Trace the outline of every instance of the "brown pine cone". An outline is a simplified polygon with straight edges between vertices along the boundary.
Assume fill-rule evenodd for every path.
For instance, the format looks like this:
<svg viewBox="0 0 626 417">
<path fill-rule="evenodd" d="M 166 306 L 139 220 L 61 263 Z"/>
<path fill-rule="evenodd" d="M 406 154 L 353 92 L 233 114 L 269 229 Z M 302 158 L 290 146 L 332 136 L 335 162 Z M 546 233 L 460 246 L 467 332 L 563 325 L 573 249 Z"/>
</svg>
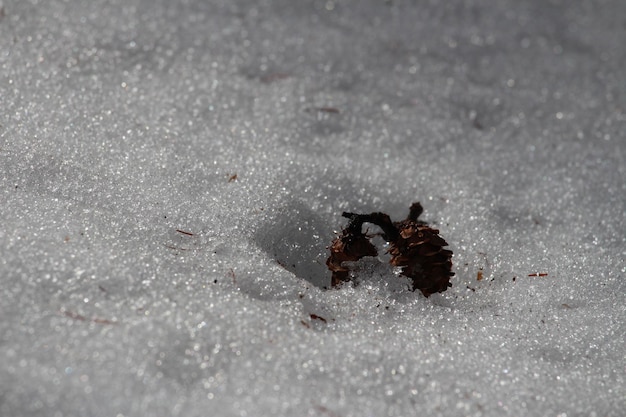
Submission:
<svg viewBox="0 0 626 417">
<path fill-rule="evenodd" d="M 443 248 L 448 243 L 438 235 L 439 231 L 409 219 L 395 224 L 399 231 L 400 237 L 392 243 L 389 252 L 392 257 L 390 261 L 391 264 L 402 268 L 402 274 L 412 279 L 413 290 L 419 289 L 427 297 L 436 292 L 443 292 L 452 286 L 450 279 L 455 273 L 451 272 L 452 264 L 452 251 Z"/>
<path fill-rule="evenodd" d="M 377 250 L 366 235 L 361 232 L 362 222 L 353 220 L 346 229 L 343 230 L 341 236 L 337 237 L 332 243 L 330 247 L 330 255 L 326 262 L 327 267 L 332 271 L 331 286 L 334 287 L 344 282 L 349 281 L 349 267 L 341 265 L 346 261 L 357 261 L 366 256 L 377 256 Z"/>
</svg>

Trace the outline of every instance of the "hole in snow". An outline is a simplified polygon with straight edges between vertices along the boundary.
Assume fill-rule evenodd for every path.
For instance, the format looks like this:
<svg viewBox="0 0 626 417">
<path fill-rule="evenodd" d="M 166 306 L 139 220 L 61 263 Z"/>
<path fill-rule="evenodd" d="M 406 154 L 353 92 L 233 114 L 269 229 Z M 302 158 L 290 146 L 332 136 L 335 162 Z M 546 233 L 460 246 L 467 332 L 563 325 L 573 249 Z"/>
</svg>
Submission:
<svg viewBox="0 0 626 417">
<path fill-rule="evenodd" d="M 272 218 L 268 223 L 260 227 L 254 237 L 255 243 L 275 260 L 278 264 L 298 277 L 305 280 L 318 287 L 327 288 L 330 284 L 330 274 L 325 264 L 325 260 L 328 255 L 326 247 L 333 233 L 319 216 L 300 201 L 294 201 L 277 211 L 277 215 Z"/>
</svg>

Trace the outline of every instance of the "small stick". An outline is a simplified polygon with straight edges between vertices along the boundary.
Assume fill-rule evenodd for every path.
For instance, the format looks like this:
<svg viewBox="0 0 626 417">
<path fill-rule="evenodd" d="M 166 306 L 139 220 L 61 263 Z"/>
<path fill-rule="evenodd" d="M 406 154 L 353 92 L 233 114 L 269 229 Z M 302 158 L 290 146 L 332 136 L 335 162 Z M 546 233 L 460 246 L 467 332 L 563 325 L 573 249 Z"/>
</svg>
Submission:
<svg viewBox="0 0 626 417">
<path fill-rule="evenodd" d="M 101 318 L 94 317 L 96 318 L 89 318 L 75 312 L 67 310 L 60 310 L 65 316 L 75 320 L 86 322 L 90 322 L 98 324 L 102 324 L 109 325 L 116 324 L 119 322 L 115 321 Z"/>
<path fill-rule="evenodd" d="M 316 320 L 323 321 L 321 322 L 327 323 L 327 320 L 324 318 L 313 313 L 309 314 L 309 315 L 312 320 Z"/>
<path fill-rule="evenodd" d="M 313 107 L 305 109 L 305 111 L 309 112 L 318 111 L 316 112 L 331 113 L 336 114 L 340 113 L 339 109 L 331 107 Z"/>
</svg>

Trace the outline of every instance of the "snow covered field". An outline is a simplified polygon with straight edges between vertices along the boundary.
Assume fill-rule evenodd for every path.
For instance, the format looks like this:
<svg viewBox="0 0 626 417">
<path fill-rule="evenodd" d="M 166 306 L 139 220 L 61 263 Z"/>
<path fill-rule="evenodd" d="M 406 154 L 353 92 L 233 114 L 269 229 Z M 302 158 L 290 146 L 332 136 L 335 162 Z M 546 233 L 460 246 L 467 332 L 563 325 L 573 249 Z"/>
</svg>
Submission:
<svg viewBox="0 0 626 417">
<path fill-rule="evenodd" d="M 626 5 L 622 0 L 559 1 L 245 0 L 96 0 L 3 0 L 0 9 L 0 416 L 554 416 L 623 416 L 626 405 Z M 454 251 L 453 288 L 428 298 L 408 290 L 408 281 L 379 259 L 364 259 L 354 266 L 358 284 L 328 291 L 327 246 L 346 223 L 340 213 L 383 211 L 400 220 L 414 201 L 422 201 L 425 220 L 438 229 Z"/>
</svg>

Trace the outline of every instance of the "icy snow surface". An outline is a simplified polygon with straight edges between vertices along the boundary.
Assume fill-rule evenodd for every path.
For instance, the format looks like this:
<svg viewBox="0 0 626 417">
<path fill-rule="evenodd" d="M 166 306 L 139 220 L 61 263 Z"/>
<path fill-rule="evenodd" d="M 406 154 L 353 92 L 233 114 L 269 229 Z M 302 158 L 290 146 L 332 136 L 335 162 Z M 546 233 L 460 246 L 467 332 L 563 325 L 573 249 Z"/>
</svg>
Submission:
<svg viewBox="0 0 626 417">
<path fill-rule="evenodd" d="M 625 277 L 626 271 L 626 2 L 619 0 L 559 1 L 418 1 L 348 0 L 326 1 L 6 0 L 0 4 L 0 416 L 622 416 L 626 407 Z M 407 281 L 378 259 L 365 259 L 355 265 L 358 284 L 328 291 L 327 247 L 345 223 L 341 211 L 383 211 L 401 220 L 414 200 L 424 203 L 424 219 L 440 230 L 454 252 L 453 288 L 427 298 L 407 290 Z"/>
</svg>

